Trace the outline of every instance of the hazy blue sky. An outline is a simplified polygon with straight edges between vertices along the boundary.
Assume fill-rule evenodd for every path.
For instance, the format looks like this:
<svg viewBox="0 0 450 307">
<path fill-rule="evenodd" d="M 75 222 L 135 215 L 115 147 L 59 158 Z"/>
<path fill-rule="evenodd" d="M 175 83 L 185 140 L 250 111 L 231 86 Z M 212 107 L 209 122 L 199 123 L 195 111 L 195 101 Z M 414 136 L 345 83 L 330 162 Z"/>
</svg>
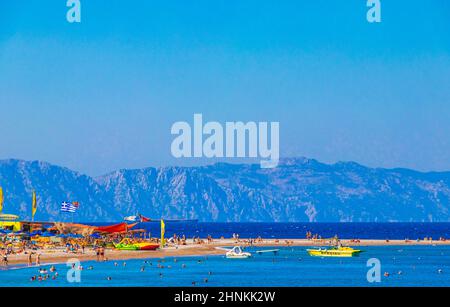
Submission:
<svg viewBox="0 0 450 307">
<path fill-rule="evenodd" d="M 0 6 L 0 157 L 44 160 L 94 175 L 121 168 L 168 165 L 189 165 L 209 162 L 204 160 L 181 161 L 170 157 L 171 123 L 181 120 L 191 121 L 195 112 L 203 113 L 205 121 L 280 121 L 280 156 L 307 156 L 326 162 L 353 160 L 370 166 L 415 168 L 421 170 L 450 170 L 450 0 L 382 0 L 382 23 L 370 25 L 366 20 L 366 0 L 263 1 L 243 0 L 118 1 L 82 0 L 82 24 L 69 24 L 66 20 L 66 1 L 1 0 Z"/>
</svg>

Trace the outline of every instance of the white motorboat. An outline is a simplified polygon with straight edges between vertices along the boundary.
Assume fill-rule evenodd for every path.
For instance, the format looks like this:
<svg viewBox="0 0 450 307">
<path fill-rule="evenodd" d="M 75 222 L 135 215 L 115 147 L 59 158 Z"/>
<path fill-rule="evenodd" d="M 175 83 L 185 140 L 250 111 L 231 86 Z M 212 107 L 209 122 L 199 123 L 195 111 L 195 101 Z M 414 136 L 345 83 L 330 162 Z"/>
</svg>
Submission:
<svg viewBox="0 0 450 307">
<path fill-rule="evenodd" d="M 125 219 L 123 220 L 130 222 L 134 222 L 136 221 L 138 217 L 136 216 L 128 216 L 123 218 Z"/>
</svg>

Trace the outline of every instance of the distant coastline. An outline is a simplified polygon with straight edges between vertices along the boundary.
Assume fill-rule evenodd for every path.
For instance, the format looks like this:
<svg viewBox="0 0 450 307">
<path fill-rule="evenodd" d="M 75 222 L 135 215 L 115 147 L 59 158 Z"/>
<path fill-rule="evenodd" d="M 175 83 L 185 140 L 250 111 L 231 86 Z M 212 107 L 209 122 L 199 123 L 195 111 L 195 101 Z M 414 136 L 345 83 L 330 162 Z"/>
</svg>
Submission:
<svg viewBox="0 0 450 307">
<path fill-rule="evenodd" d="M 354 162 L 343 162 L 327 164 L 308 158 L 282 158 L 278 167 L 270 170 L 262 169 L 256 164 L 230 164 L 224 163 L 195 167 L 169 167 L 120 170 L 95 178 L 65 168 L 39 161 L 7 160 L 0 161 L 0 184 L 5 192 L 4 212 L 18 215 L 23 219 L 31 219 L 30 200 L 32 190 L 36 190 L 38 207 L 35 218 L 44 221 L 117 221 L 139 212 L 151 218 L 182 219 L 197 219 L 201 221 L 226 222 L 382 222 L 450 222 L 450 172 L 421 172 L 405 169 L 369 168 Z M 62 214 L 59 209 L 62 201 L 76 201 L 81 205 L 76 214 Z"/>
</svg>

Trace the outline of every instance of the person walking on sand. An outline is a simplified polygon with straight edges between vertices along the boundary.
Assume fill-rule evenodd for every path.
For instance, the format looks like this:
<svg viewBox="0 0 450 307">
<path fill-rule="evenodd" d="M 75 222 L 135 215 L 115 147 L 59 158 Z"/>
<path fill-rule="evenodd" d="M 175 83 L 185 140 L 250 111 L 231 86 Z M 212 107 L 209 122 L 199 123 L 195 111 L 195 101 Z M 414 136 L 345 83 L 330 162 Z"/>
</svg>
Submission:
<svg viewBox="0 0 450 307">
<path fill-rule="evenodd" d="M 3 255 L 2 260 L 2 265 L 7 267 L 8 265 L 8 257 L 6 251 Z"/>
<path fill-rule="evenodd" d="M 36 256 L 36 265 L 39 266 L 40 266 L 41 262 L 40 264 L 40 258 L 41 254 L 39 253 L 37 253 Z"/>
<path fill-rule="evenodd" d="M 105 251 L 104 247 L 101 247 L 100 250 L 101 261 L 105 261 Z"/>
<path fill-rule="evenodd" d="M 28 266 L 32 266 L 33 265 L 32 258 L 33 253 L 31 251 L 28 255 Z"/>
</svg>

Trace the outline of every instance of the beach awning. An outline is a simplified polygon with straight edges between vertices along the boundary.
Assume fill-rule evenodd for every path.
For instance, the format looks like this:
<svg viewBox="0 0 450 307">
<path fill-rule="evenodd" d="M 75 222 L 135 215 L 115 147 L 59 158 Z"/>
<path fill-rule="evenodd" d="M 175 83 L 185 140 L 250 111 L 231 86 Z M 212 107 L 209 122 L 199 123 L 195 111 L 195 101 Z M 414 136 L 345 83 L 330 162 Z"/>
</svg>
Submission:
<svg viewBox="0 0 450 307">
<path fill-rule="evenodd" d="M 136 223 L 131 224 L 123 223 L 119 223 L 121 224 L 117 224 L 105 226 L 101 226 L 96 228 L 95 231 L 99 232 L 110 233 L 117 233 L 126 232 L 130 230 L 135 226 L 138 224 Z"/>
</svg>

